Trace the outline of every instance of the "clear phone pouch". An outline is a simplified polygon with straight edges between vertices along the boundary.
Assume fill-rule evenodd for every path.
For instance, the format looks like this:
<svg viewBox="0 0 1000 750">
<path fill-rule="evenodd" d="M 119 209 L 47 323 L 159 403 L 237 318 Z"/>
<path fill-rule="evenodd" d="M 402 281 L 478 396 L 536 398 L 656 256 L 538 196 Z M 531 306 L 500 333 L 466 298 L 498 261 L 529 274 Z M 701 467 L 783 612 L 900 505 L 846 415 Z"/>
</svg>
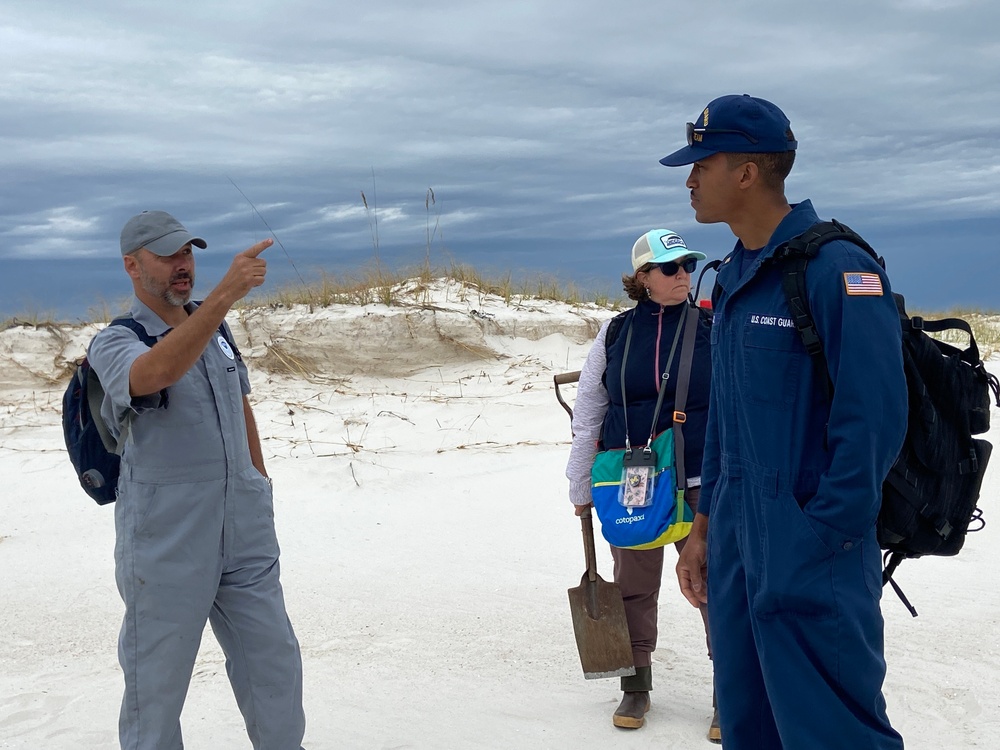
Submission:
<svg viewBox="0 0 1000 750">
<path fill-rule="evenodd" d="M 648 448 L 626 452 L 623 458 L 623 464 L 622 475 L 619 492 L 619 503 L 626 508 L 641 508 L 650 506 L 653 502 L 656 479 L 656 454 Z"/>
</svg>

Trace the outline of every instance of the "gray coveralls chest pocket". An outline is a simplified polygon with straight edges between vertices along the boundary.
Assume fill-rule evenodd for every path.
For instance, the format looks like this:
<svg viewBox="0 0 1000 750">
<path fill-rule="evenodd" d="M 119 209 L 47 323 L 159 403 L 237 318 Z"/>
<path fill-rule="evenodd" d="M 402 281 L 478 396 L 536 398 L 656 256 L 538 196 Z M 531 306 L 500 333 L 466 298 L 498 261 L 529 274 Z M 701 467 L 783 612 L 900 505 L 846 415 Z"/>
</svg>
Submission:
<svg viewBox="0 0 1000 750">
<path fill-rule="evenodd" d="M 237 365 L 237 356 L 232 347 L 221 334 L 217 334 L 209 345 L 201 362 L 212 368 L 217 377 L 218 384 L 224 384 L 223 389 L 228 397 L 228 408 L 233 413 L 242 413 L 242 401 L 244 389 L 240 379 L 240 370 Z M 223 409 L 226 405 L 225 400 L 219 400 L 217 404 L 218 408 Z"/>
<path fill-rule="evenodd" d="M 191 427 L 202 423 L 216 411 L 234 413 L 242 411 L 243 391 L 235 351 L 221 334 L 216 334 L 194 366 L 178 381 L 167 390 L 171 395 L 168 408 L 164 410 L 163 426 Z"/>
<path fill-rule="evenodd" d="M 217 334 L 208 343 L 201 356 L 183 376 L 167 389 L 167 400 L 159 408 L 145 409 L 132 421 L 130 434 L 123 453 L 123 476 L 138 482 L 182 482 L 215 479 L 247 469 L 250 465 L 243 411 L 243 394 L 250 391 L 245 368 L 223 336 Z"/>
<path fill-rule="evenodd" d="M 167 389 L 166 406 L 144 413 L 133 421 L 131 437 L 123 456 L 130 477 L 140 481 L 195 481 L 226 475 L 227 448 L 218 424 L 232 413 L 232 401 L 240 397 L 239 382 L 234 371 L 228 378 L 223 365 L 210 356 L 211 343 L 205 353 L 185 375 Z M 198 467 L 218 466 L 204 477 Z M 225 410 L 217 410 L 216 403 L 223 401 Z M 129 460 L 140 455 L 141 461 Z"/>
<path fill-rule="evenodd" d="M 187 430 L 204 422 L 205 418 L 205 405 L 199 395 L 204 392 L 209 383 L 203 359 L 197 362 L 183 377 L 167 389 L 168 397 L 167 406 L 143 418 L 157 421 L 156 429 L 167 430 Z"/>
</svg>

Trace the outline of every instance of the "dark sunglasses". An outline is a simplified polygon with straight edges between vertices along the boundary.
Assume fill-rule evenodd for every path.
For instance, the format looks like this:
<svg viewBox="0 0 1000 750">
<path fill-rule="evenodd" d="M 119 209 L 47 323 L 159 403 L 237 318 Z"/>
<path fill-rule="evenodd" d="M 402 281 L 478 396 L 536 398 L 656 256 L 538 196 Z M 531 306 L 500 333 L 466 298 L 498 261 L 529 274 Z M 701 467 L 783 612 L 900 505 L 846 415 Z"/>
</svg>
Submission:
<svg viewBox="0 0 1000 750">
<path fill-rule="evenodd" d="M 697 127 L 689 121 L 686 125 L 686 138 L 688 146 L 694 145 L 695 141 L 695 135 L 712 134 L 736 134 L 744 137 L 753 144 L 758 144 L 758 139 L 743 131 L 730 129 L 722 129 L 702 127 Z"/>
<path fill-rule="evenodd" d="M 673 261 L 650 264 L 654 267 L 658 268 L 664 276 L 675 276 L 682 267 L 689 274 L 693 273 L 696 269 L 698 260 L 690 257 L 679 262 Z"/>
</svg>

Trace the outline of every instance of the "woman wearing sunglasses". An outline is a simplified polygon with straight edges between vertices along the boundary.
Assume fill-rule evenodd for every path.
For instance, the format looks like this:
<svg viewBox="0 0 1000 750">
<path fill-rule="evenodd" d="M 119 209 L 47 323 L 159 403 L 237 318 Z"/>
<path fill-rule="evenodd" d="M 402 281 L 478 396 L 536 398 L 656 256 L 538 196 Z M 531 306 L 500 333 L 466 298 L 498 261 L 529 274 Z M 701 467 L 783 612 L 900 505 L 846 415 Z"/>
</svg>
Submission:
<svg viewBox="0 0 1000 750">
<path fill-rule="evenodd" d="M 603 324 L 581 371 L 573 417 L 573 441 L 566 474 L 570 481 L 570 497 L 578 515 L 591 505 L 591 470 L 597 451 L 631 446 L 637 448 L 674 425 L 676 390 L 682 362 L 680 339 L 689 315 L 698 317 L 683 425 L 683 464 L 686 481 L 685 499 L 692 509 L 697 508 L 711 378 L 710 321 L 700 316 L 690 299 L 691 275 L 705 255 L 688 249 L 682 237 L 671 230 L 659 229 L 647 232 L 635 242 L 631 254 L 632 274 L 622 276 L 624 290 L 636 306 Z M 649 707 L 652 684 L 652 655 L 657 643 L 657 606 L 664 560 L 664 548 L 633 549 L 613 546 L 614 578 L 621 588 L 637 675 L 621 678 L 622 701 L 613 716 L 614 726 L 630 729 L 642 727 Z M 708 739 L 719 741 L 717 714 L 712 721 Z M 684 546 L 684 539 L 674 543 L 679 552 Z"/>
</svg>

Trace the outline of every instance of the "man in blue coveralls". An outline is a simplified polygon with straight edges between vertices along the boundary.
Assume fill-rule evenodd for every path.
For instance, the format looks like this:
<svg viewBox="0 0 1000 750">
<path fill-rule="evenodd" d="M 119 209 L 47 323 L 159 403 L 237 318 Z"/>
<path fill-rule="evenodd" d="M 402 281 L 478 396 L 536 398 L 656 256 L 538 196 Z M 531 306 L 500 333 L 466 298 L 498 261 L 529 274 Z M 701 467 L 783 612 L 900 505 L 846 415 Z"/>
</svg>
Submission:
<svg viewBox="0 0 1000 750">
<path fill-rule="evenodd" d="M 698 223 L 727 223 L 739 241 L 719 269 L 713 331 L 713 382 L 702 477 L 704 482 L 693 531 L 676 567 L 682 591 L 693 605 L 708 601 L 723 744 L 729 750 L 902 749 L 902 739 L 889 723 L 881 690 L 885 672 L 879 548 L 875 531 L 883 481 L 903 442 L 907 410 L 899 318 L 882 268 L 863 250 L 843 240 L 824 245 L 805 273 L 809 305 L 824 348 L 832 389 L 828 395 L 791 319 L 778 265 L 768 262 L 777 246 L 803 232 L 819 220 L 809 200 L 789 206 L 783 184 L 793 164 L 796 145 L 787 117 L 769 101 L 731 94 L 712 101 L 687 128 L 688 145 L 660 160 L 666 166 L 693 165 L 687 183 Z"/>
<path fill-rule="evenodd" d="M 116 580 L 126 608 L 119 639 L 119 658 L 126 681 L 118 728 L 123 750 L 179 750 L 183 747 L 179 719 L 207 619 L 225 653 L 229 679 L 255 750 L 300 750 L 304 732 L 301 653 L 288 618 L 279 581 L 278 549 L 273 520 L 272 492 L 248 395 L 250 388 L 246 367 L 229 342 L 233 339 L 223 320 L 232 305 L 265 280 L 266 262 L 258 255 L 272 243 L 268 239 L 237 255 L 223 279 L 199 305 L 190 301 L 195 275 L 193 247 L 206 248 L 205 240 L 191 235 L 173 216 L 161 211 L 147 211 L 128 220 L 121 234 L 122 261 L 136 292 L 130 314 L 157 343 L 148 347 L 131 328 L 119 325 L 106 327 L 89 346 L 89 359 L 106 392 L 101 414 L 123 449 L 116 512 Z"/>
</svg>

